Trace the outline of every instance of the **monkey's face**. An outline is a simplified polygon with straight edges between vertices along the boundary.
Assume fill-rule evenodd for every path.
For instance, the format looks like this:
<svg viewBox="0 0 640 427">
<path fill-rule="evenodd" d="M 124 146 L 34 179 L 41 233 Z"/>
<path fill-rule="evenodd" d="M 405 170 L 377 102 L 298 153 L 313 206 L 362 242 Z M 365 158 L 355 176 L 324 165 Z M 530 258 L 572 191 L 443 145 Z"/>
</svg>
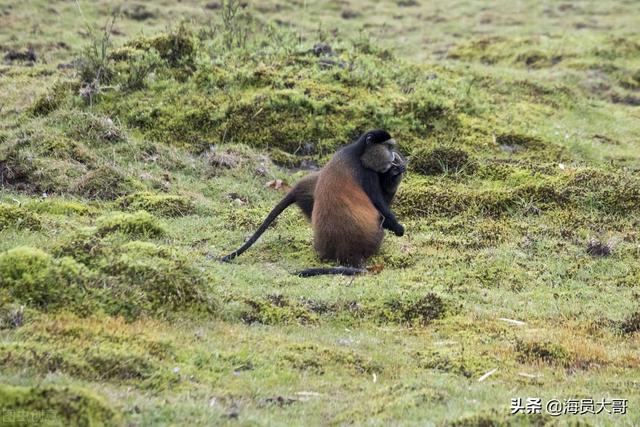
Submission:
<svg viewBox="0 0 640 427">
<path fill-rule="evenodd" d="M 396 143 L 386 131 L 374 131 L 368 133 L 366 136 L 366 144 L 364 152 L 361 159 L 364 166 L 379 173 L 385 173 L 392 167 L 397 155 L 393 150 Z"/>
</svg>

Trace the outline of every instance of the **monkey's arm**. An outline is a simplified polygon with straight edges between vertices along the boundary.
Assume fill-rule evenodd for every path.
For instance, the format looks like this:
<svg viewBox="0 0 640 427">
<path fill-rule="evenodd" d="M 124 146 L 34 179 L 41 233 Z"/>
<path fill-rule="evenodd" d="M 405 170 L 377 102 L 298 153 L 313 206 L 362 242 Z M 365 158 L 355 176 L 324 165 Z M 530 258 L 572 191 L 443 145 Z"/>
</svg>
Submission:
<svg viewBox="0 0 640 427">
<path fill-rule="evenodd" d="M 363 184 L 363 188 L 376 208 L 384 218 L 382 225 L 382 227 L 394 232 L 398 236 L 402 236 L 404 233 L 404 227 L 399 223 L 394 214 L 390 209 L 381 182 L 383 177 L 374 172 L 365 177 Z M 395 193 L 396 186 L 391 197 L 392 199 Z"/>
<path fill-rule="evenodd" d="M 403 177 L 403 174 L 405 170 L 405 166 L 394 166 L 388 171 L 380 175 L 380 181 L 383 197 L 387 205 L 391 205 L 393 201 L 398 188 Z"/>
<path fill-rule="evenodd" d="M 383 217 L 382 227 L 391 231 L 393 231 L 396 236 L 402 236 L 404 233 L 404 226 L 399 223 L 395 217 L 392 211 L 385 205 L 379 205 L 374 202 L 374 206 L 375 206 Z"/>
</svg>

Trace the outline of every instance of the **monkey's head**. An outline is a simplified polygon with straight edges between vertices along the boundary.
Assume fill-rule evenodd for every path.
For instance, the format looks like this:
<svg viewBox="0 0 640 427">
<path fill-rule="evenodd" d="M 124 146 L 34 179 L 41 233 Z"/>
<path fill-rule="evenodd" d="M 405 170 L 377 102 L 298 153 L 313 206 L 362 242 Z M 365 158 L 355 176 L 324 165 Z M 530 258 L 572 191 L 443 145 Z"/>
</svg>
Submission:
<svg viewBox="0 0 640 427">
<path fill-rule="evenodd" d="M 385 173 L 390 169 L 397 160 L 397 154 L 392 150 L 396 144 L 395 140 L 391 137 L 389 133 L 383 130 L 373 130 L 367 132 L 360 137 L 360 141 L 363 145 L 363 153 L 361 156 L 361 161 L 365 167 L 379 173 Z"/>
</svg>

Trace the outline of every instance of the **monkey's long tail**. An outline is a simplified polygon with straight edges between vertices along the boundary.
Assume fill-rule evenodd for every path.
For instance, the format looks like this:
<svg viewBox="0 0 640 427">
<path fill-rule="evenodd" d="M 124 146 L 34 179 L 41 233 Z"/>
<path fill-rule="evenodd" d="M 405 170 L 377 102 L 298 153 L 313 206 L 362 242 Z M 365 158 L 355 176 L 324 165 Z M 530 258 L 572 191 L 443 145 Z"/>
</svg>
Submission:
<svg viewBox="0 0 640 427">
<path fill-rule="evenodd" d="M 294 274 L 300 277 L 310 277 L 322 275 L 329 275 L 334 274 L 351 276 L 365 273 L 368 271 L 365 269 L 353 267 L 330 267 L 328 268 L 312 268 L 296 272 Z"/>
<path fill-rule="evenodd" d="M 240 255 L 253 245 L 257 240 L 266 230 L 276 217 L 295 201 L 295 197 L 289 192 L 272 210 L 259 228 L 240 248 L 219 259 L 224 262 L 228 262 Z"/>
</svg>

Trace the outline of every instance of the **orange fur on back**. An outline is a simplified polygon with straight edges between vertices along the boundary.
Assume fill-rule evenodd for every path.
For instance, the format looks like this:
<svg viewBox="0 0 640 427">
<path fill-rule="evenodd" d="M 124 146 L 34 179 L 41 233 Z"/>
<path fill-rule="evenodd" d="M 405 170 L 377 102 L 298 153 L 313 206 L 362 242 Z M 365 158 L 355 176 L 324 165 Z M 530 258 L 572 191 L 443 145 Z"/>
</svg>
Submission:
<svg viewBox="0 0 640 427">
<path fill-rule="evenodd" d="M 314 232 L 314 246 L 322 258 L 338 261 L 341 264 L 358 266 L 367 258 L 374 254 L 379 248 L 382 242 L 383 232 L 381 226 L 381 216 L 366 194 L 350 174 L 348 168 L 341 164 L 340 160 L 332 161 L 320 173 L 314 196 L 315 201 L 312 217 L 312 224 Z"/>
</svg>

